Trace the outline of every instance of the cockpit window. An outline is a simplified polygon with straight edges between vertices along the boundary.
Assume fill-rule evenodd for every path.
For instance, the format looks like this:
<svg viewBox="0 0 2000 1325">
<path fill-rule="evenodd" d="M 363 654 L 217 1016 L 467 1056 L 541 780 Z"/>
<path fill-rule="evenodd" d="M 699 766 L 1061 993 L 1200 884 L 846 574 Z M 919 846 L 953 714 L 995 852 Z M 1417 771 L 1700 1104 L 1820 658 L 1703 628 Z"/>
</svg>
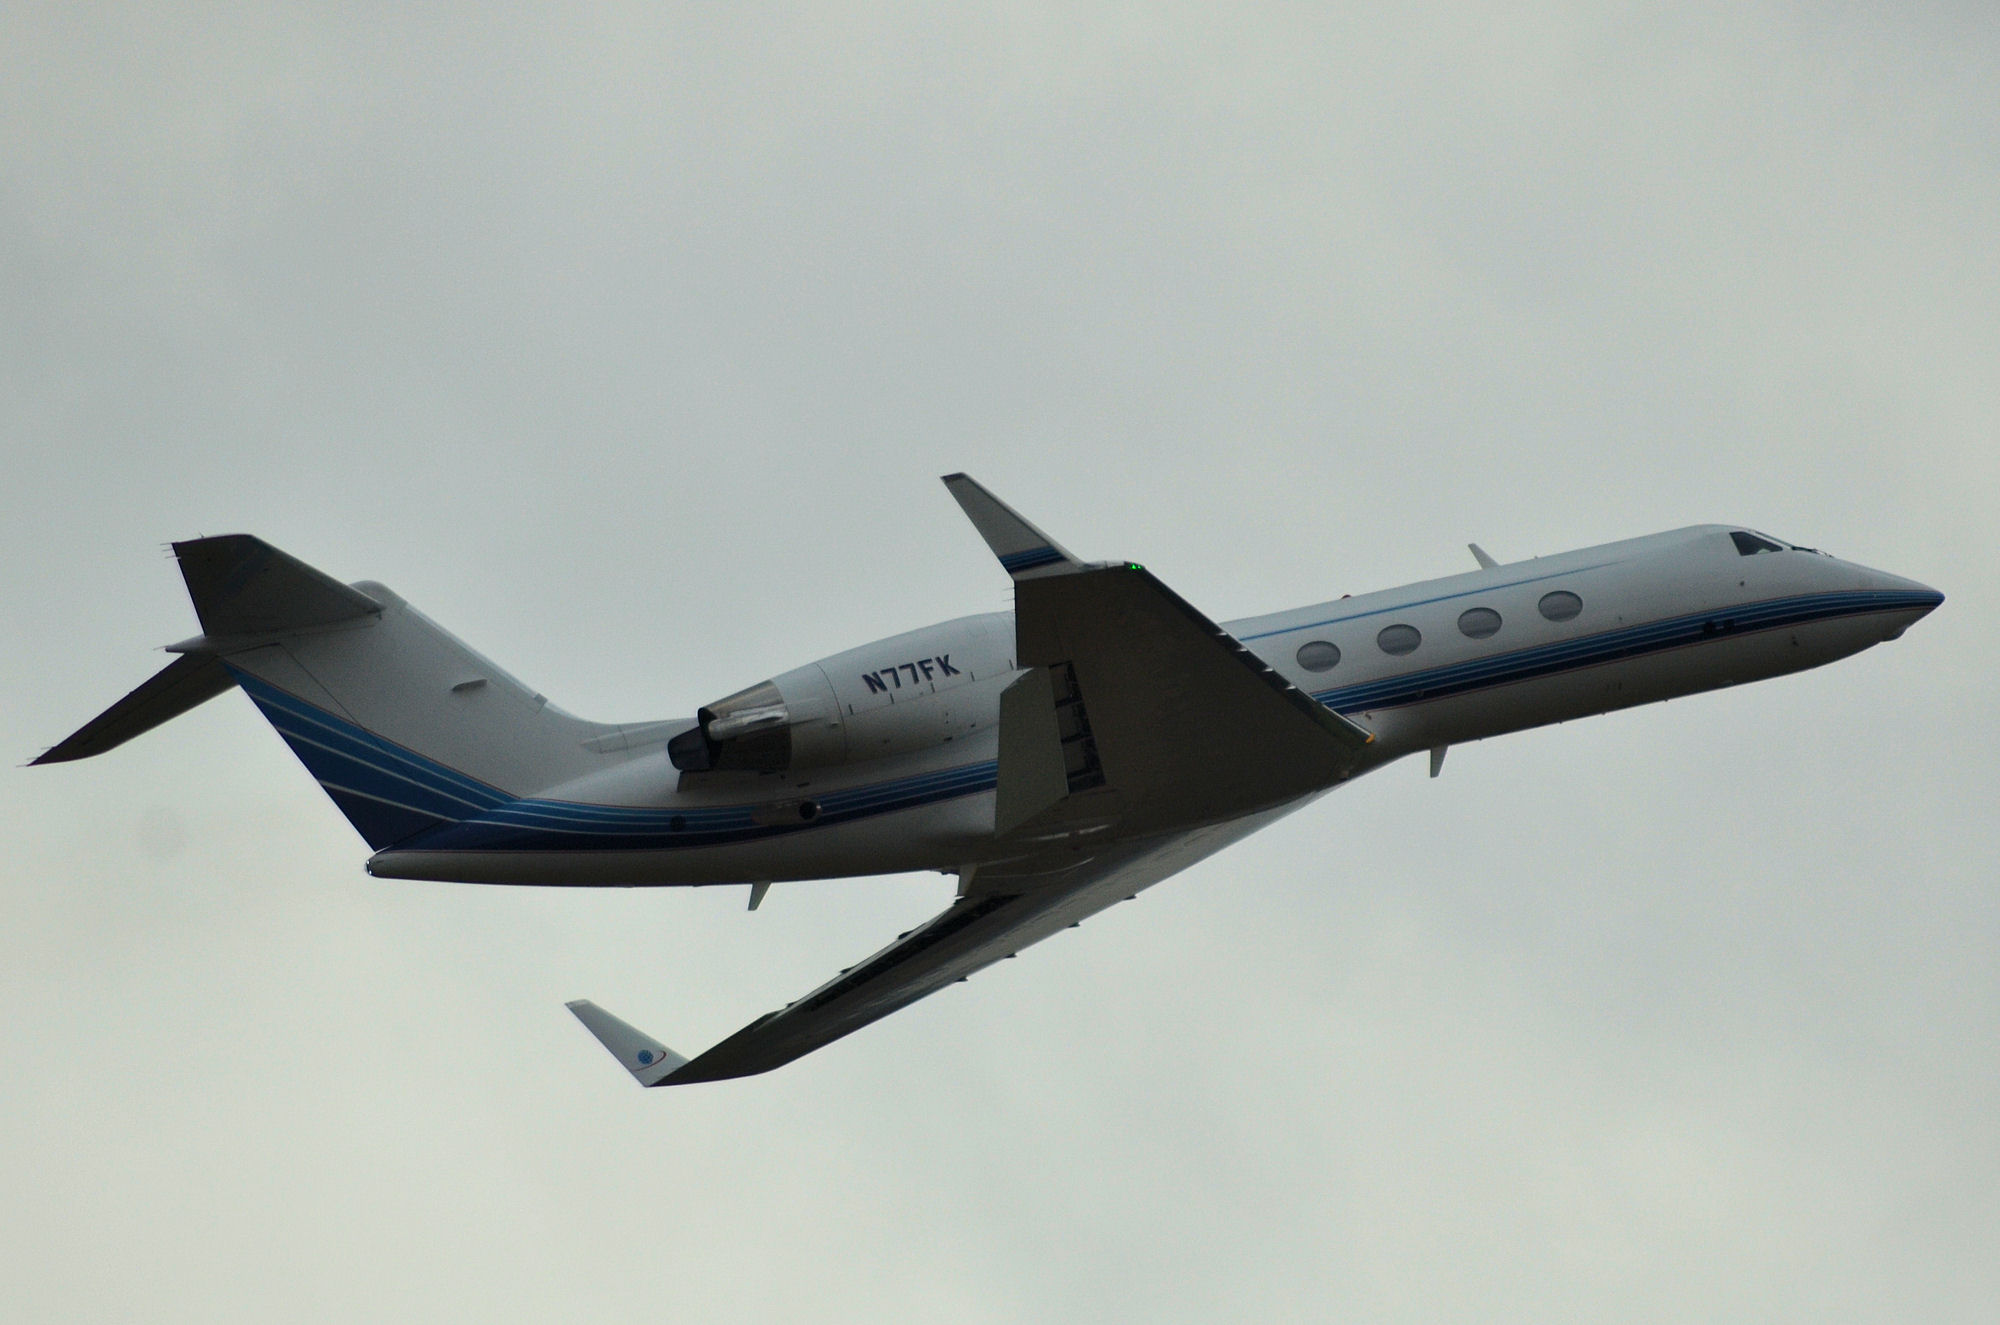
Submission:
<svg viewBox="0 0 2000 1325">
<path fill-rule="evenodd" d="M 1746 531 L 1739 530 L 1731 532 L 1730 536 L 1740 555 L 1748 556 L 1766 552 L 1777 552 L 1786 550 L 1786 545 L 1761 535 Z"/>
</svg>

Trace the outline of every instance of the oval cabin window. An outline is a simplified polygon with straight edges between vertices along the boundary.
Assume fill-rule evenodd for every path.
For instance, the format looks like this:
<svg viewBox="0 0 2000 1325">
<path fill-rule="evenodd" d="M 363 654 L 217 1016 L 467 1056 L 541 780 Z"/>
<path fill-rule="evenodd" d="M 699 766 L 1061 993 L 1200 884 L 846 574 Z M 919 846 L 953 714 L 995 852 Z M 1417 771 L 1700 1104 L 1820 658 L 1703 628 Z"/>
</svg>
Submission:
<svg viewBox="0 0 2000 1325">
<path fill-rule="evenodd" d="M 1548 620 L 1556 622 L 1568 621 L 1577 617 L 1582 609 L 1582 601 L 1576 594 L 1566 591 L 1554 591 L 1543 596 L 1538 603 L 1540 613 Z"/>
<path fill-rule="evenodd" d="M 1337 646 L 1327 641 L 1315 640 L 1302 645 L 1297 651 L 1296 658 L 1299 665 L 1310 672 L 1328 672 L 1340 662 L 1341 654 Z"/>
<path fill-rule="evenodd" d="M 1384 628 L 1378 633 L 1377 642 L 1383 652 L 1393 656 L 1402 656 L 1414 652 L 1421 643 L 1421 636 L 1417 628 L 1404 624 L 1394 624 Z"/>
<path fill-rule="evenodd" d="M 1477 607 L 1463 612 L 1458 619 L 1458 627 L 1465 636 L 1475 639 L 1487 639 L 1498 633 L 1503 621 L 1497 612 L 1487 608 Z"/>
</svg>

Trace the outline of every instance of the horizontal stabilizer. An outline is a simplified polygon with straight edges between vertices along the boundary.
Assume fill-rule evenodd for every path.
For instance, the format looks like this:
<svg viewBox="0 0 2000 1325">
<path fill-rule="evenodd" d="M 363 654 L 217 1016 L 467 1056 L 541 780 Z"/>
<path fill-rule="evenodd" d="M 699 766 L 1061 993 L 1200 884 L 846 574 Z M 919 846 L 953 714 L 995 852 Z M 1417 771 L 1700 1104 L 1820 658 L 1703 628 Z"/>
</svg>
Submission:
<svg viewBox="0 0 2000 1325">
<path fill-rule="evenodd" d="M 570 1001 L 567 1006 L 578 1019 L 642 1085 L 652 1086 L 687 1063 L 687 1059 L 588 1000 Z"/>
<path fill-rule="evenodd" d="M 173 548 L 204 633 L 212 640 L 283 633 L 314 628 L 382 612 L 382 603 L 252 536 L 238 534 L 175 542 Z"/>
<path fill-rule="evenodd" d="M 37 765 L 81 759 L 104 753 L 230 689 L 235 683 L 231 674 L 214 654 L 185 654 L 56 746 L 31 762 Z"/>
</svg>

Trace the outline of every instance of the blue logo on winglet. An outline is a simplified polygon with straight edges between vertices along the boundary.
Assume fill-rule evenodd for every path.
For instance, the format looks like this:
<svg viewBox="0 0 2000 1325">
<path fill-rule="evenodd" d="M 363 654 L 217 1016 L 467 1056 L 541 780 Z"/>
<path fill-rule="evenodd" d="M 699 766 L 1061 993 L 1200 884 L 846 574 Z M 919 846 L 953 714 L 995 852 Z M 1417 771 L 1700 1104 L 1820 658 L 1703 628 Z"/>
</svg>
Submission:
<svg viewBox="0 0 2000 1325">
<path fill-rule="evenodd" d="M 638 1062 L 642 1065 L 650 1065 L 654 1060 L 654 1054 L 649 1049 L 641 1049 L 637 1054 Z"/>
</svg>

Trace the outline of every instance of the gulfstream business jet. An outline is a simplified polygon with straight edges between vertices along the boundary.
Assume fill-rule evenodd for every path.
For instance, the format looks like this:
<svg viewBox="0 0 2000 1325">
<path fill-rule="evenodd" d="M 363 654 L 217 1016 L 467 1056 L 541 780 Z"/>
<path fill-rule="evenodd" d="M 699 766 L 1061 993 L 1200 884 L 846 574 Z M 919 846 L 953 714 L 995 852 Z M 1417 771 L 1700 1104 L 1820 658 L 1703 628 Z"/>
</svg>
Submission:
<svg viewBox="0 0 2000 1325">
<path fill-rule="evenodd" d="M 164 670 L 35 762 L 95 756 L 235 686 L 251 698 L 374 851 L 367 868 L 377 877 L 564 886 L 749 884 L 753 909 L 773 881 L 931 870 L 957 875 L 957 897 L 944 911 L 802 997 L 689 1060 L 586 1000 L 569 1007 L 644 1086 L 748 1076 L 774 1069 L 1139 893 L 1350 780 L 1412 753 L 1428 752 L 1434 776 L 1449 745 L 1815 667 L 1896 637 L 1943 601 L 1933 589 L 1737 526 L 1697 526 L 1507 565 L 1473 547 L 1477 571 L 1219 625 L 1134 562 L 1082 562 L 962 473 L 943 480 L 1014 583 L 1014 610 L 953 620 L 805 664 L 672 720 L 607 725 L 573 717 L 456 639 L 378 582 L 342 583 L 244 534 L 173 545 L 202 629 Z"/>
</svg>

